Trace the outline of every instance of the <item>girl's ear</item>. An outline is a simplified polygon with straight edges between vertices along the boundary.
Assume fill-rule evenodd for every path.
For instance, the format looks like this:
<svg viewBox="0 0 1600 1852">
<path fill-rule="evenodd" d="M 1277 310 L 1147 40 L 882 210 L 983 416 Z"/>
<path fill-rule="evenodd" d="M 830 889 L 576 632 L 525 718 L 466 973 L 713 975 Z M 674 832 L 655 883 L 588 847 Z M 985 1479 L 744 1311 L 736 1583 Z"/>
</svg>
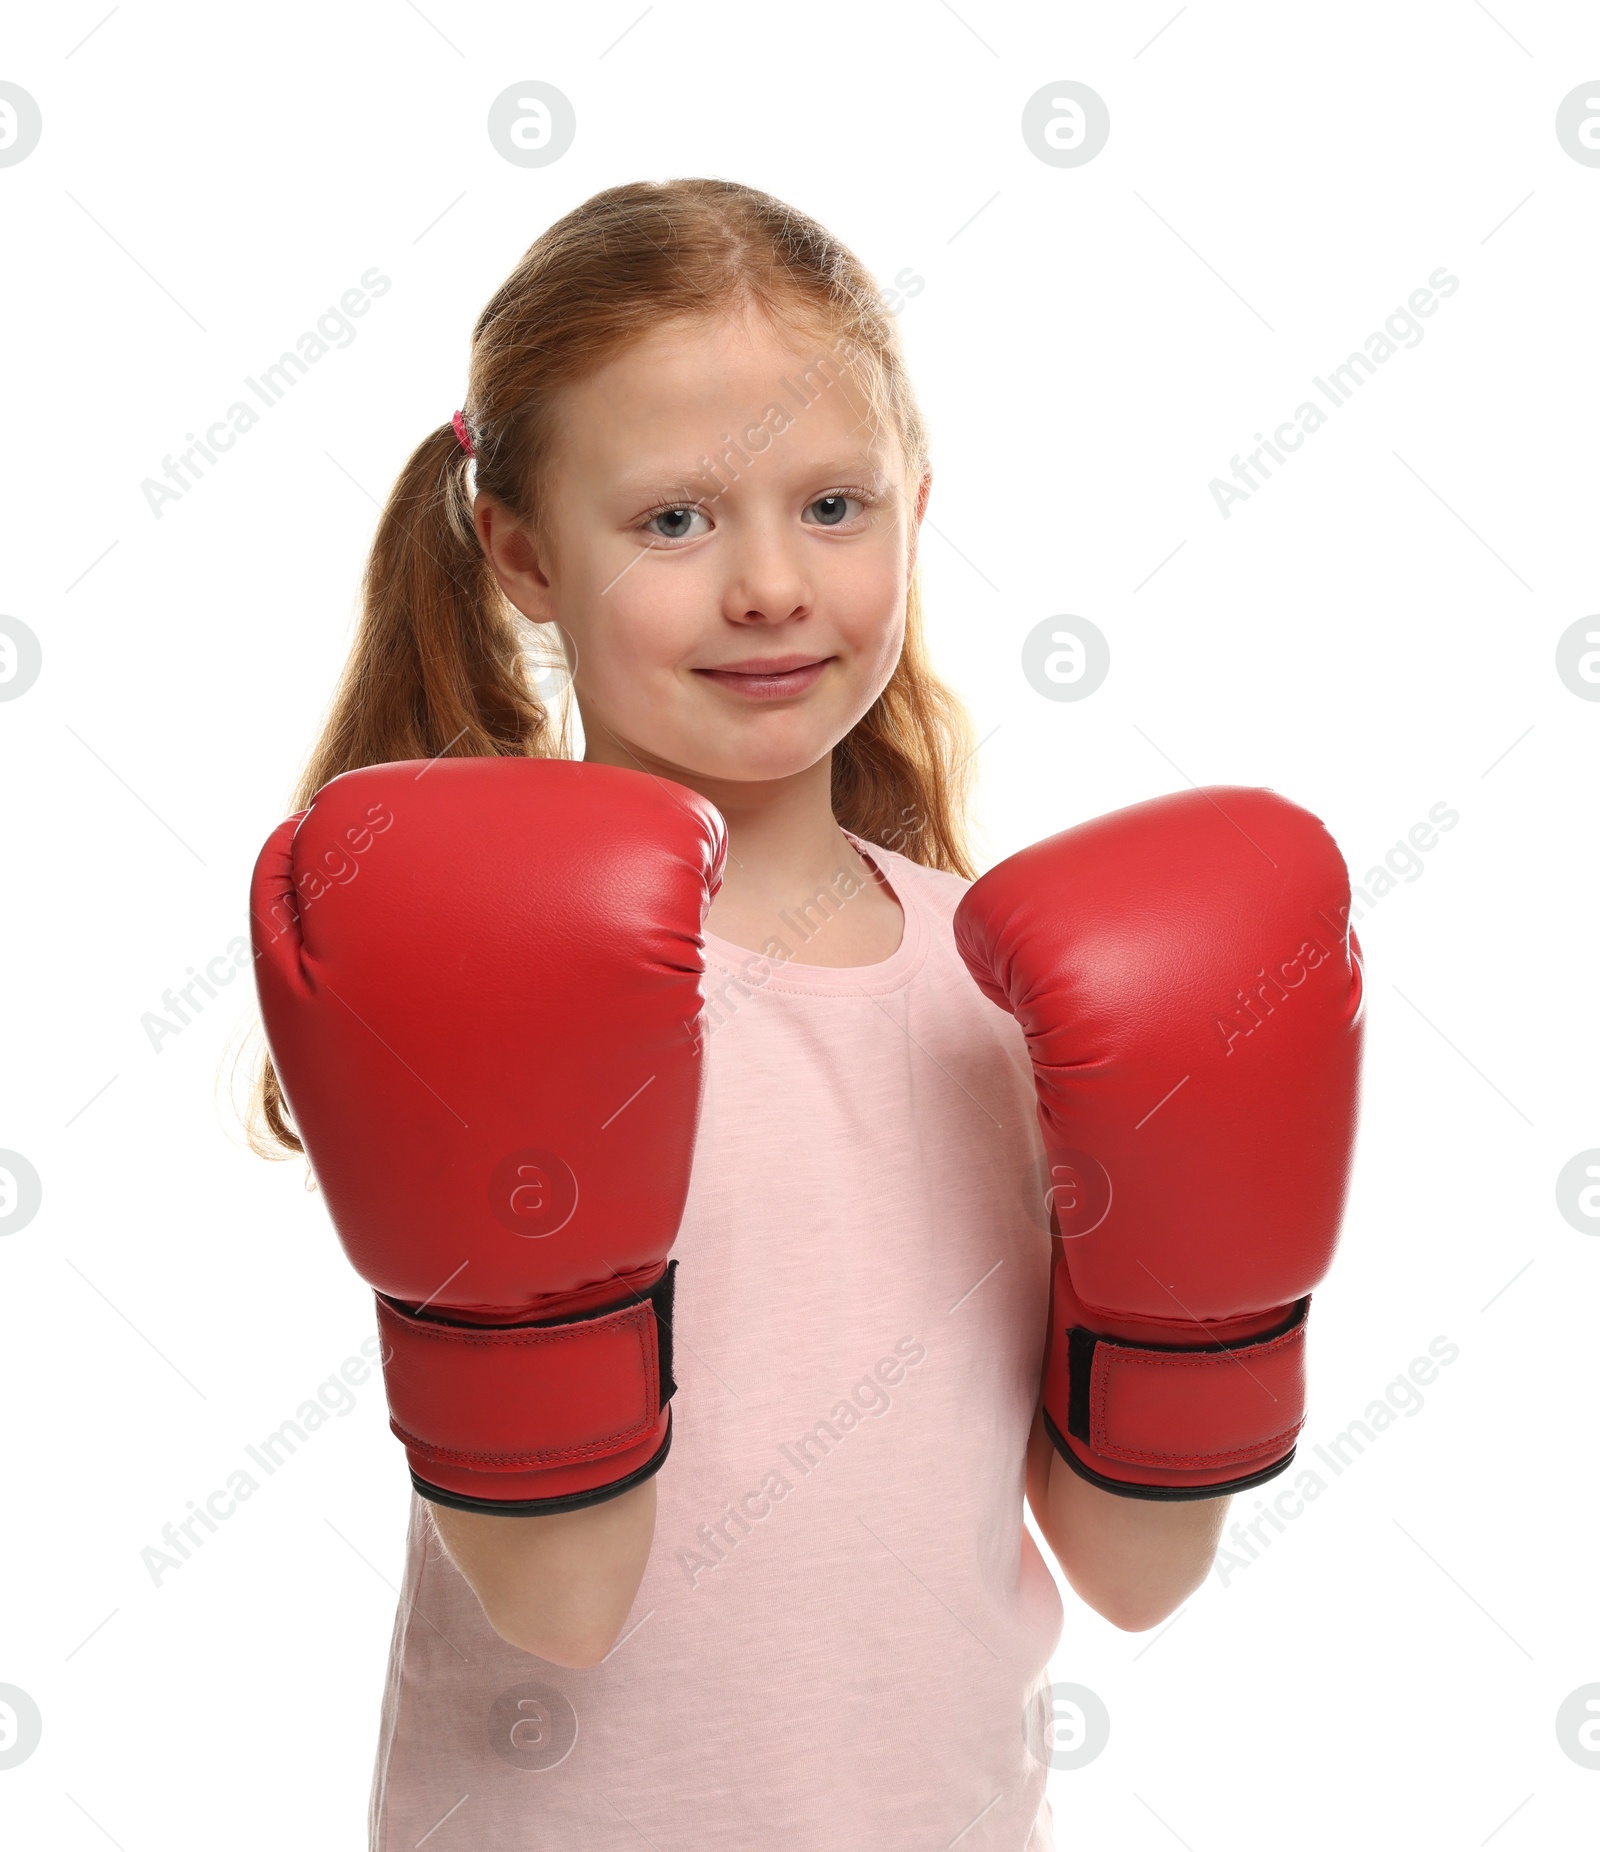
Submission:
<svg viewBox="0 0 1600 1852">
<path fill-rule="evenodd" d="M 908 571 L 914 571 L 917 561 L 921 526 L 930 494 L 932 473 L 930 465 L 923 473 L 917 488 L 913 510 L 913 519 L 908 538 Z"/>
<path fill-rule="evenodd" d="M 474 524 L 486 556 L 506 597 L 525 618 L 534 623 L 554 622 L 555 612 L 549 579 L 545 571 L 534 539 L 511 515 L 508 510 L 487 495 L 479 494 L 474 501 Z"/>
</svg>

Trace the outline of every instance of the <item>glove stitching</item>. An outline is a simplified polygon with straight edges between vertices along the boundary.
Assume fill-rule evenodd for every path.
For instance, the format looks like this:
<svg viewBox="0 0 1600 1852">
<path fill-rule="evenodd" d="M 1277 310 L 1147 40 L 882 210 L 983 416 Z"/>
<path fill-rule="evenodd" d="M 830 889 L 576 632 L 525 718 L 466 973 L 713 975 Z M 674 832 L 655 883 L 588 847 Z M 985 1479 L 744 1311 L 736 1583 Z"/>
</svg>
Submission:
<svg viewBox="0 0 1600 1852">
<path fill-rule="evenodd" d="M 657 1419 L 647 1420 L 631 1428 L 576 1446 L 510 1453 L 452 1448 L 429 1442 L 413 1434 L 391 1416 L 390 1428 L 403 1443 L 429 1461 L 469 1467 L 514 1467 L 533 1468 L 566 1464 L 584 1464 L 604 1459 L 653 1435 L 658 1427 Z"/>
</svg>

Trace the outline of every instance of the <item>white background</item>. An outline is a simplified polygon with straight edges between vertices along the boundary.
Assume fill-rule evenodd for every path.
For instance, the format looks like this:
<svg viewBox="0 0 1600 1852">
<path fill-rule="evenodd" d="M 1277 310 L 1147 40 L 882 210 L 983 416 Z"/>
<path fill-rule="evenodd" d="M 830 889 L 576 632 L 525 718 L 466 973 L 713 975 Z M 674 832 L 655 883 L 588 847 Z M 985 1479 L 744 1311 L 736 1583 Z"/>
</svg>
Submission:
<svg viewBox="0 0 1600 1852">
<path fill-rule="evenodd" d="M 823 220 L 881 276 L 921 280 L 899 317 L 935 445 L 925 585 L 935 656 L 977 720 L 984 862 L 1090 815 L 1192 782 L 1269 784 L 1325 818 L 1359 880 L 1441 802 L 1460 820 L 1362 920 L 1370 1003 L 1364 1125 L 1342 1252 L 1317 1302 L 1307 1447 L 1347 1427 L 1438 1336 L 1460 1357 L 1313 1505 L 1155 1634 L 1121 1635 L 1072 1596 L 1052 1677 L 1093 1689 L 1112 1716 L 1105 1753 L 1050 1780 L 1060 1847 L 1587 1847 L 1600 1783 L 1557 1742 L 1557 1706 L 1600 1674 L 1594 1598 L 1595 1342 L 1600 1244 L 1557 1212 L 1557 1173 L 1600 1139 L 1594 1076 L 1595 745 L 1600 709 L 1557 677 L 1557 639 L 1595 610 L 1597 168 L 1571 158 L 1554 130 L 1559 101 L 1600 74 L 1600 15 L 1579 4 L 1138 5 L 1069 9 L 902 4 L 820 8 L 280 4 L 51 7 L 10 19 L 1 73 L 41 107 L 40 146 L 0 175 L 6 258 L 3 608 L 42 640 L 38 685 L 0 708 L 8 871 L 0 1141 L 38 1167 L 45 1206 L 1 1243 L 5 1503 L 0 1681 L 28 1691 L 45 1719 L 39 1751 L 0 1775 L 0 1822 L 18 1848 L 360 1845 L 409 1493 L 376 1381 L 157 1588 L 139 1556 L 356 1350 L 373 1315 L 297 1165 L 267 1166 L 244 1149 L 226 1082 L 255 1010 L 243 979 L 156 1053 L 140 1018 L 243 931 L 250 863 L 280 814 L 343 660 L 375 510 L 408 450 L 461 402 L 471 322 L 532 238 L 591 191 L 628 179 L 714 173 L 762 186 Z M 200 484 L 155 519 L 140 487 L 373 265 L 393 280 L 386 296 Z M 1224 519 L 1208 488 L 1442 265 L 1461 286 L 1306 445 Z M 491 100 L 528 78 L 561 88 L 578 114 L 571 152 L 542 170 L 508 165 L 484 128 Z M 1045 700 L 1020 672 L 1023 637 L 1059 614 L 1086 616 L 1110 639 L 1110 676 L 1084 701 Z M 1092 86 L 1112 116 L 1105 151 L 1077 169 L 1038 160 L 1020 131 L 1026 100 L 1062 78 Z"/>
</svg>

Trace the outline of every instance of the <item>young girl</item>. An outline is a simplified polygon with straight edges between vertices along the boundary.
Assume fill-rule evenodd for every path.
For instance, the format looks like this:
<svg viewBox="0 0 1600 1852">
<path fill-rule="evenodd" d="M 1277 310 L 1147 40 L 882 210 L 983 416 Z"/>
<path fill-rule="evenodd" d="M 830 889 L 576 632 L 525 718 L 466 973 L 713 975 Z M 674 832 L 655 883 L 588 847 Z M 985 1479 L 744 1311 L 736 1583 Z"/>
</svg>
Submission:
<svg viewBox="0 0 1600 1852">
<path fill-rule="evenodd" d="M 727 823 L 726 869 L 704 931 L 703 1100 L 680 1231 L 671 1455 L 620 1494 L 543 1516 L 500 1515 L 415 1496 L 371 1797 L 375 1852 L 562 1848 L 1041 1851 L 1049 1846 L 1045 1672 L 1063 1623 L 1057 1589 L 1023 1524 L 1024 1494 L 1070 1585 L 1117 1627 L 1152 1628 L 1207 1574 L 1228 1498 L 1117 1497 L 1064 1464 L 1039 1418 L 1051 1257 L 1029 1055 L 1017 1023 L 978 991 L 956 951 L 951 918 L 970 881 L 961 805 L 973 747 L 965 715 L 929 670 L 919 626 L 916 542 L 930 487 L 928 445 L 891 320 L 863 266 L 818 224 L 770 197 L 735 184 L 700 180 L 617 187 L 595 196 L 541 236 L 478 319 L 465 407 L 417 448 L 382 514 L 351 662 L 295 807 L 352 767 L 472 756 L 568 757 L 563 686 L 569 675 L 588 763 L 666 778 L 707 798 Z M 278 1146 L 301 1150 L 269 1064 L 258 1105 Z M 529 667 L 538 639 L 560 640 L 537 679 Z"/>
</svg>

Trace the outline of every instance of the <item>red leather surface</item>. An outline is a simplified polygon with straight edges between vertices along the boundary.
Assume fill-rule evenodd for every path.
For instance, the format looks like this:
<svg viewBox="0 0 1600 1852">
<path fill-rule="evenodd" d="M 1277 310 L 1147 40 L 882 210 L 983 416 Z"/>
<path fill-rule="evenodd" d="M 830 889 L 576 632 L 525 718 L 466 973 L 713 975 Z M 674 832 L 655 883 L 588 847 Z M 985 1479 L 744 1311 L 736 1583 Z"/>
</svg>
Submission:
<svg viewBox="0 0 1600 1852">
<path fill-rule="evenodd" d="M 1239 1352 L 1123 1350 L 1105 1345 L 1096 1351 L 1090 1394 L 1089 1452 L 1100 1459 L 1138 1467 L 1237 1472 L 1281 1456 L 1292 1445 L 1303 1422 L 1305 1390 L 1305 1324 Z"/>
<path fill-rule="evenodd" d="M 379 1328 L 390 1358 L 386 1371 L 392 1427 L 430 1461 L 489 1469 L 546 1466 L 592 1459 L 619 1446 L 634 1444 L 660 1432 L 655 1316 L 648 1303 L 630 1306 L 581 1322 L 529 1328 L 472 1327 L 419 1320 L 382 1297 L 378 1299 Z M 529 1430 L 528 1409 L 539 1409 L 537 1431 Z M 470 1442 L 463 1445 L 463 1431 L 470 1426 Z"/>
<path fill-rule="evenodd" d="M 627 1301 L 659 1278 L 675 1237 L 689 1179 L 702 1076 L 695 1040 L 705 910 L 720 880 L 726 833 L 715 808 L 682 786 L 629 770 L 561 761 L 474 758 L 392 763 L 345 773 L 272 834 L 258 859 L 251 896 L 257 982 L 269 1046 L 296 1126 L 347 1257 L 378 1292 L 435 1320 L 487 1327 L 626 1306 L 623 1317 L 583 1336 L 513 1333 L 502 1347 L 383 1315 L 392 1408 L 424 1479 L 441 1461 L 527 1462 L 598 1448 L 580 1484 L 607 1484 L 624 1458 L 647 1457 L 668 1429 L 657 1407 L 654 1313 Z"/>
<path fill-rule="evenodd" d="M 1067 1430 L 1066 1330 L 1072 1326 L 1161 1346 L 1238 1340 L 1272 1330 L 1325 1275 L 1338 1239 L 1356 1127 L 1362 1026 L 1359 945 L 1348 928 L 1349 880 L 1338 849 L 1317 818 L 1267 789 L 1216 787 L 1159 797 L 1061 833 L 1010 858 L 973 885 L 956 913 L 957 944 L 983 992 L 1019 1019 L 1032 1055 L 1058 1228 L 1044 1405 L 1063 1435 Z M 1125 1358 L 1106 1362 L 1099 1436 L 1108 1451 L 1072 1442 L 1086 1463 L 1118 1480 L 1180 1485 L 1203 1483 L 1210 1468 L 1156 1465 L 1134 1472 L 1118 1449 L 1224 1459 L 1270 1449 L 1303 1421 L 1303 1359 L 1290 1370 L 1285 1353 L 1254 1390 L 1243 1362 L 1189 1372 Z"/>
</svg>

